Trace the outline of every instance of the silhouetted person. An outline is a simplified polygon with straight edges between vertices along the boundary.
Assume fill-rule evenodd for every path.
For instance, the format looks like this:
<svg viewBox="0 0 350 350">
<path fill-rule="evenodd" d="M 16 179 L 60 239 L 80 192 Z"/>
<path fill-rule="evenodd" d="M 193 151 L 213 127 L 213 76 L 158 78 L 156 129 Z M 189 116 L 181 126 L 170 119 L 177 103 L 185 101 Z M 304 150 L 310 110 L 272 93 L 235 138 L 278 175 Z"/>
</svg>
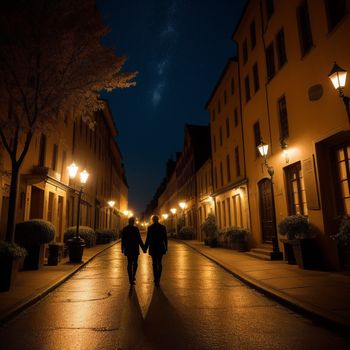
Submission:
<svg viewBox="0 0 350 350">
<path fill-rule="evenodd" d="M 162 259 L 168 248 L 168 244 L 167 237 L 166 227 L 158 222 L 160 217 L 154 215 L 152 219 L 154 223 L 148 227 L 147 235 L 144 252 L 149 248 L 149 253 L 152 257 L 154 280 L 155 286 L 159 286 L 160 279 L 162 271 Z"/>
<path fill-rule="evenodd" d="M 135 221 L 134 217 L 130 217 L 128 221 L 128 225 L 124 227 L 121 233 L 121 249 L 125 256 L 127 256 L 128 263 L 127 268 L 130 285 L 135 284 L 135 278 L 138 265 L 139 247 L 141 247 L 144 251 L 144 245 L 138 228 L 134 225 Z"/>
</svg>

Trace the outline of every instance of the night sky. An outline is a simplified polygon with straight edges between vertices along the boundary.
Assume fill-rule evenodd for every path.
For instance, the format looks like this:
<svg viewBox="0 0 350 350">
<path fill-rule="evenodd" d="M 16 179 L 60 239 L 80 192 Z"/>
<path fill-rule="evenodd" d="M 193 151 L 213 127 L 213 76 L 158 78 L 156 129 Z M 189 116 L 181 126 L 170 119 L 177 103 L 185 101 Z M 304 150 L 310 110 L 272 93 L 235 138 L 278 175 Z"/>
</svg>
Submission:
<svg viewBox="0 0 350 350">
<path fill-rule="evenodd" d="M 112 29 L 105 41 L 109 46 L 114 47 L 118 55 L 126 54 L 128 58 L 124 71 L 138 71 L 140 75 L 136 77 L 137 86 L 124 90 L 118 90 L 104 96 L 109 100 L 119 133 L 117 140 L 123 155 L 129 187 L 129 208 L 140 214 L 151 199 L 165 174 L 165 163 L 169 157 L 175 158 L 175 151 L 182 151 L 184 123 L 201 124 L 209 124 L 209 116 L 204 107 L 229 57 L 235 55 L 235 45 L 231 39 L 231 35 L 242 11 L 245 1 L 240 0 L 105 0 L 99 3 L 105 23 Z"/>
</svg>

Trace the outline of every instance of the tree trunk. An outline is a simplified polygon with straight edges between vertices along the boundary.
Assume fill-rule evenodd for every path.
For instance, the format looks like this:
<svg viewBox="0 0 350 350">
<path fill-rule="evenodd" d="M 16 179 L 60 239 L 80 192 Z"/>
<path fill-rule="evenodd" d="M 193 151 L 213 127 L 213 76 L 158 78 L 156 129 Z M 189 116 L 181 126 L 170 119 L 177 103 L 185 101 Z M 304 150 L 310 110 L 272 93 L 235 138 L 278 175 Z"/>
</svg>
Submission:
<svg viewBox="0 0 350 350">
<path fill-rule="evenodd" d="M 18 189 L 19 171 L 20 165 L 16 162 L 12 162 L 12 167 L 10 188 L 9 199 L 9 203 L 7 219 L 6 236 L 6 241 L 10 242 L 14 242 L 14 235 L 16 219 L 16 213 L 17 195 Z"/>
</svg>

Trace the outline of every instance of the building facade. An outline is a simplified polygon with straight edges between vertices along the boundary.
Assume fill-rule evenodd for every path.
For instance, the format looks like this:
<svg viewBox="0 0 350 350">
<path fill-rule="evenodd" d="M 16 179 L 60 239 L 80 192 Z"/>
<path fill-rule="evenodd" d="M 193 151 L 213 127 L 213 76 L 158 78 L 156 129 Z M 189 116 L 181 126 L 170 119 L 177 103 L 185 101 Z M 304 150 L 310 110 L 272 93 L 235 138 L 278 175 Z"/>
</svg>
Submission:
<svg viewBox="0 0 350 350">
<path fill-rule="evenodd" d="M 251 224 L 254 245 L 269 244 L 276 231 L 276 224 L 286 216 L 296 214 L 306 215 L 318 235 L 318 239 L 327 267 L 336 269 L 339 261 L 336 246 L 329 236 L 337 232 L 340 217 L 350 211 L 348 164 L 348 149 L 350 140 L 349 123 L 346 111 L 327 76 L 335 61 L 349 70 L 350 48 L 347 43 L 350 32 L 349 1 L 309 0 L 295 1 L 252 0 L 247 2 L 244 12 L 233 34 L 233 38 L 238 47 L 240 84 L 242 95 L 242 115 L 244 135 L 244 142 L 250 209 L 252 213 Z M 273 179 L 268 174 L 262 158 L 256 148 L 262 140 L 270 146 L 266 161 L 274 170 Z"/>
<path fill-rule="evenodd" d="M 37 218 L 52 222 L 56 229 L 55 242 L 62 242 L 65 229 L 76 224 L 77 214 L 77 194 L 80 189 L 79 179 L 70 180 L 67 168 L 73 161 L 79 167 L 79 171 L 86 169 L 90 175 L 84 187 L 81 206 L 80 224 L 93 227 L 94 229 L 107 228 L 113 228 L 120 229 L 120 219 L 122 211 L 127 208 L 127 187 L 124 171 L 122 167 L 122 156 L 115 140 L 117 132 L 107 101 L 103 101 L 104 108 L 94 114 L 94 122 L 69 115 L 60 119 L 60 124 L 55 126 L 55 130 L 49 133 L 42 131 L 34 136 L 21 170 L 17 206 L 17 222 Z M 6 227 L 9 194 L 10 164 L 7 155 L 4 151 L 0 155 L 1 172 L 0 205 L 1 221 L 0 226 L 0 236 L 3 240 Z M 107 203 L 111 200 L 115 200 L 115 204 L 112 209 Z"/>
<path fill-rule="evenodd" d="M 230 58 L 227 63 L 207 103 L 206 108 L 210 114 L 211 147 L 213 176 L 213 196 L 215 203 L 218 228 L 222 230 L 234 227 L 250 229 L 249 211 L 247 191 L 247 181 L 245 172 L 244 155 L 244 149 L 240 100 L 240 87 L 237 58 Z"/>
</svg>

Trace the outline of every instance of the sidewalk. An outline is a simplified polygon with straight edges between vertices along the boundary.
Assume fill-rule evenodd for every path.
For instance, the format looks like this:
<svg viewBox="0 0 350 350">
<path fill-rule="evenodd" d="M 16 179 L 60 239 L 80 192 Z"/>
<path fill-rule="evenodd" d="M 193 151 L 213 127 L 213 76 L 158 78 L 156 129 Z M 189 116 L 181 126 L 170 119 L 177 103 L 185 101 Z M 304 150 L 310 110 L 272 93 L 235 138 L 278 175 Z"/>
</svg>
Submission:
<svg viewBox="0 0 350 350">
<path fill-rule="evenodd" d="M 283 261 L 266 261 L 254 258 L 242 253 L 233 250 L 221 248 L 210 248 L 200 241 L 182 241 L 182 242 L 218 264 L 238 278 L 254 288 L 275 299 L 283 304 L 311 317 L 316 318 L 329 326 L 345 331 L 350 331 L 350 275 L 334 272 L 329 272 L 309 270 L 304 270 L 295 265 L 289 265 Z"/>
<path fill-rule="evenodd" d="M 79 264 L 70 264 L 68 261 L 68 257 L 63 259 L 57 266 L 43 266 L 40 270 L 32 271 L 22 271 L 18 272 L 15 284 L 11 290 L 12 291 L 0 293 L 0 325 L 19 313 L 42 298 L 58 286 L 64 282 L 101 252 L 118 243 L 118 241 L 114 241 L 109 244 L 98 245 L 91 248 L 84 249 L 83 259 L 83 263 Z"/>
</svg>

